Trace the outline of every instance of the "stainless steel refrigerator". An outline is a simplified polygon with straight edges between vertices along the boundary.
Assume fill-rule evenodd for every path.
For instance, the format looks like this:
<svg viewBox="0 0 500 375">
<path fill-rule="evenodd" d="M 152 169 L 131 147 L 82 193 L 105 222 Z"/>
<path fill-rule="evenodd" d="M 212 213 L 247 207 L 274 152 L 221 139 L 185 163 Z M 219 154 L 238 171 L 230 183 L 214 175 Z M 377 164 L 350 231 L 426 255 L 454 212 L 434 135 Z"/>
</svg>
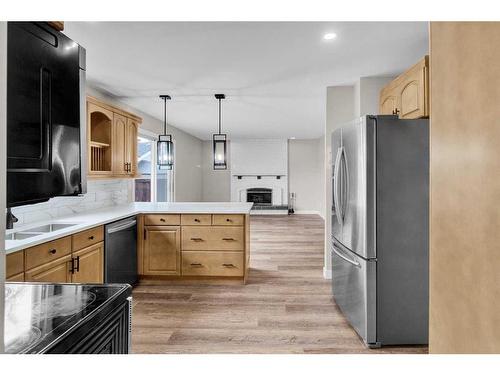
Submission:
<svg viewBox="0 0 500 375">
<path fill-rule="evenodd" d="M 429 124 L 427 119 L 411 120 L 399 120 L 397 116 L 364 116 L 332 132 L 333 190 L 331 251 L 332 257 L 332 286 L 334 299 L 354 329 L 370 348 L 385 345 L 423 344 L 428 343 L 428 304 L 429 182 Z"/>
</svg>

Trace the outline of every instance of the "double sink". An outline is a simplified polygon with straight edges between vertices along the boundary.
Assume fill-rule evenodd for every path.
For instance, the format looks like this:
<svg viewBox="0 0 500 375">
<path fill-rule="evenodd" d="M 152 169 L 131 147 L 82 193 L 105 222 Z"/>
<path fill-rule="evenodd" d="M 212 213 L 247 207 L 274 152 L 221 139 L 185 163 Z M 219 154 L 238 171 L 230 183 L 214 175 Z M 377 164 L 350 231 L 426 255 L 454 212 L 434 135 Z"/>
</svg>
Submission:
<svg viewBox="0 0 500 375">
<path fill-rule="evenodd" d="M 49 223 L 49 224 L 27 229 L 20 231 L 11 233 L 5 235 L 5 240 L 24 240 L 29 238 L 56 231 L 67 228 L 78 224 L 70 223 Z"/>
</svg>

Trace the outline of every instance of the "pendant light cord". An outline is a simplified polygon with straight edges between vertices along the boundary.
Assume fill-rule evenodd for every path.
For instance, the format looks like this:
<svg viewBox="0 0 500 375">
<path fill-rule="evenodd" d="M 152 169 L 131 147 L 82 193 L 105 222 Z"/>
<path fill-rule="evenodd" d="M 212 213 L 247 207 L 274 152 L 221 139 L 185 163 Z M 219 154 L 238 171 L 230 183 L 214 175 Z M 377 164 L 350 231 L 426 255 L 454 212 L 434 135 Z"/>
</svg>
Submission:
<svg viewBox="0 0 500 375">
<path fill-rule="evenodd" d="M 219 99 L 219 136 L 221 133 L 221 99 Z"/>
<path fill-rule="evenodd" d="M 164 135 L 168 134 L 167 133 L 167 99 L 166 97 L 162 98 L 164 99 Z"/>
</svg>

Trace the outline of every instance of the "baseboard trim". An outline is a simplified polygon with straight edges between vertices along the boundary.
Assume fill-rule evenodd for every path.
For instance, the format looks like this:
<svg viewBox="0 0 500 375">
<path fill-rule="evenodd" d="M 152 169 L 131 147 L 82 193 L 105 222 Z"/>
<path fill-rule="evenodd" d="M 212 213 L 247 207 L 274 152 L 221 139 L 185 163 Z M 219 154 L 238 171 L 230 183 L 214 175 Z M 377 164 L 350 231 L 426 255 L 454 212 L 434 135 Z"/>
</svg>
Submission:
<svg viewBox="0 0 500 375">
<path fill-rule="evenodd" d="M 332 279 L 332 270 L 325 267 L 323 269 L 323 275 L 324 279 Z"/>
<path fill-rule="evenodd" d="M 295 214 L 312 215 L 316 215 L 321 216 L 321 215 L 319 211 L 311 210 L 297 210 L 293 213 Z"/>
</svg>

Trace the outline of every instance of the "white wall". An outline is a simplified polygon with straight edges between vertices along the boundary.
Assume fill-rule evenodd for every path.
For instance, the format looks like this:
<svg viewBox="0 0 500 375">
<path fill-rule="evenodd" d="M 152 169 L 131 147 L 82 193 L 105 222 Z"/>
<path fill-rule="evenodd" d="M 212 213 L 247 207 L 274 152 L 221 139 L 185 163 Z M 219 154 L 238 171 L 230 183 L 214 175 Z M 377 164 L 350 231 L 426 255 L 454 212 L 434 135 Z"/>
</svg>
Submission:
<svg viewBox="0 0 500 375">
<path fill-rule="evenodd" d="M 325 188 L 324 192 L 325 202 L 324 210 L 325 224 L 325 252 L 324 275 L 327 279 L 331 277 L 331 258 L 330 254 L 331 234 L 331 213 L 332 199 L 331 195 L 332 187 L 331 181 L 332 171 L 331 165 L 332 161 L 331 148 L 331 133 L 340 125 L 355 118 L 355 86 L 336 86 L 336 87 L 327 87 L 326 108 L 325 137 L 325 160 L 324 164 L 325 174 Z"/>
<path fill-rule="evenodd" d="M 228 170 L 213 170 L 213 145 L 212 141 L 203 141 L 202 160 L 202 201 L 207 202 L 227 202 L 231 201 L 231 164 L 230 145 L 228 145 L 228 152 L 227 156 L 228 166 Z"/>
<path fill-rule="evenodd" d="M 289 140 L 288 148 L 289 162 L 289 193 L 295 193 L 295 204 L 294 209 L 297 214 L 304 213 L 315 213 L 324 217 L 323 207 L 324 205 L 324 194 L 323 190 L 324 182 L 324 138 L 317 139 L 295 140 Z"/>
<path fill-rule="evenodd" d="M 7 78 L 6 70 L 7 26 L 7 22 L 0 22 L 0 151 L 0 212 L 2 213 L 0 216 L 0 353 L 4 353 L 4 300 L 5 296 L 4 292 L 5 270 L 5 243 L 4 238 L 5 218 L 6 196 L 6 76 Z"/>
<path fill-rule="evenodd" d="M 287 149 L 287 140 L 283 139 L 242 139 L 238 140 L 233 140 L 230 145 L 231 155 L 232 159 L 231 164 L 231 173 L 234 175 L 282 175 L 286 176 L 288 168 L 287 164 L 288 160 Z"/>
<path fill-rule="evenodd" d="M 359 117 L 365 115 L 379 114 L 379 97 L 380 91 L 384 86 L 396 77 L 362 77 L 356 82 L 354 90 L 355 117 Z"/>
<path fill-rule="evenodd" d="M 188 201 L 202 201 L 202 169 L 201 165 L 202 159 L 202 141 L 199 139 L 181 130 L 169 125 L 168 132 L 172 135 L 175 142 L 175 156 L 174 177 L 175 183 L 174 200 L 179 202 Z M 92 87 L 87 86 L 87 94 L 95 97 L 108 103 L 119 107 L 129 111 L 143 118 L 143 122 L 140 127 L 156 134 L 163 132 L 163 122 L 139 110 L 121 102 L 117 99 L 101 92 Z M 160 101 L 157 105 L 162 105 Z"/>
</svg>

